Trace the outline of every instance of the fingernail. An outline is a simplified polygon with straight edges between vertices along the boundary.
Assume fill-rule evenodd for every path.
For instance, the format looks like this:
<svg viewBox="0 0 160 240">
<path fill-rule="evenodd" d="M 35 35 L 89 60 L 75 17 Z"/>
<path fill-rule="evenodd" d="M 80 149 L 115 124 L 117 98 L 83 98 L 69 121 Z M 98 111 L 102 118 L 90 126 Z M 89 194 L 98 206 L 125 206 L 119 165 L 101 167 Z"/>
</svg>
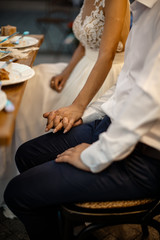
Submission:
<svg viewBox="0 0 160 240">
<path fill-rule="evenodd" d="M 53 133 L 56 133 L 58 131 L 55 129 L 53 129 Z"/>
<path fill-rule="evenodd" d="M 45 131 L 48 131 L 48 128 L 45 128 Z"/>
</svg>

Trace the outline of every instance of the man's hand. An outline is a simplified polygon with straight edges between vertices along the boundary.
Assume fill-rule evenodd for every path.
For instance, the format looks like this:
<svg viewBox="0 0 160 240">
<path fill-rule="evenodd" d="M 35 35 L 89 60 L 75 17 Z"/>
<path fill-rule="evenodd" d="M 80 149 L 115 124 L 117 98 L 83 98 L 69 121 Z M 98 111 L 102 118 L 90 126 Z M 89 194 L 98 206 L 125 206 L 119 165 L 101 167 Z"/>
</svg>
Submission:
<svg viewBox="0 0 160 240">
<path fill-rule="evenodd" d="M 82 151 L 84 151 L 88 146 L 89 148 L 90 144 L 85 143 L 81 143 L 83 144 L 78 145 L 75 147 L 69 149 L 65 151 L 61 154 L 59 154 L 55 160 L 57 163 L 64 162 L 68 163 L 74 166 L 75 167 L 85 171 L 90 171 L 90 170 L 81 160 L 80 156 Z"/>
</svg>

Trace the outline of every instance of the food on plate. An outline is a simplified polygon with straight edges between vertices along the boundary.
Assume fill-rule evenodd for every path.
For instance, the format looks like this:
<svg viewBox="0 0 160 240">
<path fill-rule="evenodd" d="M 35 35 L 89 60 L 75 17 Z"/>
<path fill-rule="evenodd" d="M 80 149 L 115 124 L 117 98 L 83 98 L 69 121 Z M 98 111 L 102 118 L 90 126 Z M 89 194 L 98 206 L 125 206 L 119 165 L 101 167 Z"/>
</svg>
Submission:
<svg viewBox="0 0 160 240">
<path fill-rule="evenodd" d="M 9 80 L 9 72 L 3 68 L 1 68 L 0 71 L 0 80 Z"/>
<path fill-rule="evenodd" d="M 0 47 L 13 47 L 15 45 L 13 44 L 12 44 L 10 40 L 7 40 L 5 41 L 1 43 L 0 42 Z"/>
<path fill-rule="evenodd" d="M 4 36 L 8 36 L 16 32 L 17 30 L 18 29 L 14 26 L 9 25 L 5 26 L 2 26 L 1 29 L 1 35 Z"/>
</svg>

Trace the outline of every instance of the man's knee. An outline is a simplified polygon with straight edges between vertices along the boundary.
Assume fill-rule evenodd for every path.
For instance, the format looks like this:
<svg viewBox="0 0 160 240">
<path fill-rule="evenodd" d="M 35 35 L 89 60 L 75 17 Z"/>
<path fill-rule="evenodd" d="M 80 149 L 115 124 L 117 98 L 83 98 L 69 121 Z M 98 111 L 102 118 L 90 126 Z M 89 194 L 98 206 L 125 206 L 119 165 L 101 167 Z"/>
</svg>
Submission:
<svg viewBox="0 0 160 240">
<path fill-rule="evenodd" d="M 27 156 L 26 145 L 27 144 L 22 144 L 17 150 L 15 155 L 15 159 L 16 165 L 19 171 L 21 172 L 25 170 L 25 160 Z"/>
<path fill-rule="evenodd" d="M 4 200 L 7 205 L 12 211 L 17 208 L 17 203 L 19 202 L 18 200 L 20 196 L 21 195 L 20 190 L 18 186 L 17 177 L 16 177 L 10 181 L 7 186 L 4 193 Z"/>
</svg>

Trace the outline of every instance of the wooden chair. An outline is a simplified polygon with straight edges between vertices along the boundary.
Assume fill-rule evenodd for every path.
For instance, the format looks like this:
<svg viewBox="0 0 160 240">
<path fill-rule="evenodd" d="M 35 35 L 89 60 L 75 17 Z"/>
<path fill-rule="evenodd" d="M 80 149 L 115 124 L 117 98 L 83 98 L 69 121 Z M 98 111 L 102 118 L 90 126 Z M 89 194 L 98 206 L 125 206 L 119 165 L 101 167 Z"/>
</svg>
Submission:
<svg viewBox="0 0 160 240">
<path fill-rule="evenodd" d="M 100 229 L 107 226 L 113 226 L 123 224 L 140 224 L 142 228 L 142 239 L 146 239 L 149 234 L 148 225 L 154 228 L 160 233 L 160 223 L 154 219 L 155 216 L 160 214 L 160 199 L 144 199 L 140 200 L 120 201 L 96 202 L 79 203 L 63 205 L 61 208 L 61 213 L 63 225 L 63 235 L 62 240 L 71 240 L 75 239 L 78 240 L 82 240 L 89 239 L 90 234 L 94 232 L 95 230 Z M 86 226 L 74 237 L 73 231 L 75 226 L 82 225 Z M 86 225 L 84 223 L 90 223 Z"/>
</svg>

